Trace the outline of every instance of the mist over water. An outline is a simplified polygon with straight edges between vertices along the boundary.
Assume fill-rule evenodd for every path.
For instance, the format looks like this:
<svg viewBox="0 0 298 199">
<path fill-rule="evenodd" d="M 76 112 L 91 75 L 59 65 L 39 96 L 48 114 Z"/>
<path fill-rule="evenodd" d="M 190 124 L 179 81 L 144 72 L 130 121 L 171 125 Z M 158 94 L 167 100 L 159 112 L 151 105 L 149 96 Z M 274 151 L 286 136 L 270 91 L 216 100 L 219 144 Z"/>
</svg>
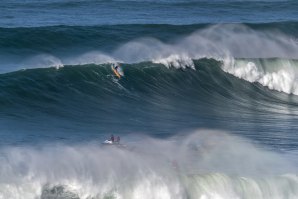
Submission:
<svg viewBox="0 0 298 199">
<path fill-rule="evenodd" d="M 103 147 L 94 142 L 75 145 L 57 145 L 38 147 L 4 148 L 1 155 L 3 160 L 0 169 L 2 178 L 0 189 L 1 197 L 8 198 L 15 196 L 21 198 L 25 197 L 32 198 L 38 197 L 45 198 L 151 198 L 211 198 L 215 197 L 232 198 L 249 198 L 253 196 L 257 198 L 296 198 L 298 191 L 298 180 L 295 174 L 297 167 L 290 160 L 276 153 L 268 151 L 236 137 L 223 132 L 204 130 L 200 130 L 181 137 L 173 137 L 167 140 L 153 139 L 146 136 L 137 142 L 127 142 L 127 147 L 121 148 L 110 146 Z"/>
</svg>

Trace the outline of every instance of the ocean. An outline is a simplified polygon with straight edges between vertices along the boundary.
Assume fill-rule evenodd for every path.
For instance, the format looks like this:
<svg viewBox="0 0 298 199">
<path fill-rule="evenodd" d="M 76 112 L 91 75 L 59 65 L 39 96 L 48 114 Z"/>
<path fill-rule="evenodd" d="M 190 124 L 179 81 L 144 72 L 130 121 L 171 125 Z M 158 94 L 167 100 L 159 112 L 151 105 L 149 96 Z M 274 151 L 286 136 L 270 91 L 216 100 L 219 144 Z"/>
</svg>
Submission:
<svg viewBox="0 0 298 199">
<path fill-rule="evenodd" d="M 8 0 L 0 2 L 0 199 L 207 199 L 298 199 L 298 0 L 139 0 L 43 0 Z M 110 145 L 101 144 L 112 135 L 121 137 L 120 144 Z M 124 75 L 120 79 L 112 72 L 111 65 L 119 63 Z"/>
</svg>

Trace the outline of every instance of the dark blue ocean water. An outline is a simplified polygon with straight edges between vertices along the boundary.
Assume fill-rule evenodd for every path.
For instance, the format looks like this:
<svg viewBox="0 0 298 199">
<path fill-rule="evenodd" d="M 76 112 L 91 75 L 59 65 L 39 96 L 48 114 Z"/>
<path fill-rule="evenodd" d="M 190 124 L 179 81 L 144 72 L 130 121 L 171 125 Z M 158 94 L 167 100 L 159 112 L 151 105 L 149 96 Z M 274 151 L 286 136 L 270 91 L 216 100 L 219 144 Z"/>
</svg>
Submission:
<svg viewBox="0 0 298 199">
<path fill-rule="evenodd" d="M 48 199 L 53 198 L 267 198 L 298 198 L 297 160 L 298 140 L 298 1 L 243 1 L 239 0 L 189 1 L 180 0 L 108 1 L 47 0 L 43 1 L 27 0 L 0 1 L 0 198 Z M 100 145 L 112 134 L 119 135 L 124 146 L 118 147 Z M 115 76 L 111 68 L 114 63 L 119 63 L 124 74 L 120 79 Z"/>
<path fill-rule="evenodd" d="M 109 1 L 95 0 L 77 1 L 63 0 L 27 1 L 10 0 L 1 2 L 0 23 L 2 27 L 34 27 L 60 25 L 73 26 L 113 25 L 124 24 L 177 24 L 181 25 L 186 24 L 211 23 L 258 23 L 288 21 L 297 21 L 297 1 L 293 0 L 279 0 L 269 1 L 265 0 L 261 1 L 250 0 L 246 1 L 238 0 L 215 0 L 211 1 L 203 0 L 191 0 L 189 1 L 179 0 L 170 1 L 166 0 L 135 0 L 129 1 L 115 0 Z"/>
</svg>

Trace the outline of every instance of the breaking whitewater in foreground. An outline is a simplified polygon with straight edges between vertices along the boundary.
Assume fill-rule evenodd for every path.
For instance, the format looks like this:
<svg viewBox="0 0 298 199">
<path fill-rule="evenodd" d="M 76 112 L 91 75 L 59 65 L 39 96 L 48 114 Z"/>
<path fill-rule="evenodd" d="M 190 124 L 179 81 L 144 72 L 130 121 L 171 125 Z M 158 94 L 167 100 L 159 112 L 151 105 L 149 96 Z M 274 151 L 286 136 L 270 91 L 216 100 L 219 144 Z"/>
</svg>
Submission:
<svg viewBox="0 0 298 199">
<path fill-rule="evenodd" d="M 225 133 L 207 130 L 202 130 L 191 133 L 188 137 L 183 136 L 173 137 L 167 140 L 153 139 L 145 136 L 139 142 L 127 143 L 130 147 L 123 149 L 115 147 L 102 147 L 95 143 L 72 145 L 63 145 L 59 144 L 54 147 L 24 147 L 14 148 L 8 147 L 1 150 L 3 156 L 0 173 L 5 180 L 1 180 L 0 191 L 2 198 L 40 198 L 44 199 L 57 198 L 65 199 L 108 198 L 234 198 L 297 198 L 298 192 L 298 179 L 295 170 L 294 162 L 290 162 L 287 158 L 273 152 L 267 151 L 249 143 L 248 140 L 243 140 Z"/>
</svg>

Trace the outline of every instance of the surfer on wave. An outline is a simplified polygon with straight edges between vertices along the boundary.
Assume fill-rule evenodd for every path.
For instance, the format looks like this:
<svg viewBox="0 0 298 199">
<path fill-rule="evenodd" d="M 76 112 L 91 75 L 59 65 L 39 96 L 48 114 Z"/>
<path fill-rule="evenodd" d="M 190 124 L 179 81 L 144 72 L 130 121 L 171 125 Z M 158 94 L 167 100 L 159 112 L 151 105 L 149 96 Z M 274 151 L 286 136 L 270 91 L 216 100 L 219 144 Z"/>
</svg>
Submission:
<svg viewBox="0 0 298 199">
<path fill-rule="evenodd" d="M 117 64 L 114 64 L 111 66 L 112 70 L 114 73 L 119 79 L 123 76 L 124 76 L 123 72 L 119 64 L 115 63 Z"/>
</svg>

